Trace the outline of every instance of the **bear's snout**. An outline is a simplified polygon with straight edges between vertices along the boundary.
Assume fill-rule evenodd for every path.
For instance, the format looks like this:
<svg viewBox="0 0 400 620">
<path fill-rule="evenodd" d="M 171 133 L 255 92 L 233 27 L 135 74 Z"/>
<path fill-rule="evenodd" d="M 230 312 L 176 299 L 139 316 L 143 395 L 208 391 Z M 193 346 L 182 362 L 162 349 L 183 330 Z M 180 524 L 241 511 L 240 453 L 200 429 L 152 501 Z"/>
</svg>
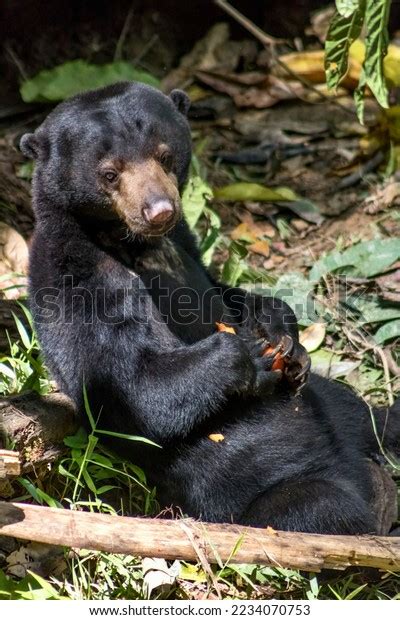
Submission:
<svg viewBox="0 0 400 620">
<path fill-rule="evenodd" d="M 155 200 L 146 202 L 146 203 L 142 210 L 143 217 L 150 225 L 158 227 L 163 227 L 171 221 L 175 212 L 174 204 L 169 200 L 160 198 Z"/>
</svg>

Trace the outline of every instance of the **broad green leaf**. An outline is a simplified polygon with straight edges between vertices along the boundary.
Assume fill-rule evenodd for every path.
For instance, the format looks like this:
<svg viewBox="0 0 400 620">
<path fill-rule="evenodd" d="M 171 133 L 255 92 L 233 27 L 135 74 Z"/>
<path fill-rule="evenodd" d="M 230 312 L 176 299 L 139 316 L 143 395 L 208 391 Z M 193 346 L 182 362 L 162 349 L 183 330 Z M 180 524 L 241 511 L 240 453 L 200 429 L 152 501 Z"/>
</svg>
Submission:
<svg viewBox="0 0 400 620">
<path fill-rule="evenodd" d="M 78 93 L 108 85 L 121 81 L 138 81 L 158 87 L 160 82 L 149 73 L 138 69 L 128 62 L 122 61 L 100 65 L 94 65 L 80 59 L 64 63 L 49 70 L 44 70 L 38 73 L 34 78 L 24 81 L 20 89 L 21 97 L 25 102 L 50 101 L 61 101 Z"/>
<path fill-rule="evenodd" d="M 53 598 L 57 600 L 63 599 L 53 587 L 52 585 L 39 575 L 28 570 L 28 574 L 39 584 L 46 594 L 46 599 Z"/>
<path fill-rule="evenodd" d="M 76 434 L 72 436 L 66 436 L 64 439 L 64 444 L 69 447 L 77 449 L 83 449 L 87 447 L 88 439 L 86 431 L 81 427 L 78 430 Z"/>
<path fill-rule="evenodd" d="M 359 5 L 359 0 L 336 0 L 336 7 L 338 12 L 344 17 L 349 17 L 355 12 Z"/>
<path fill-rule="evenodd" d="M 182 195 L 182 207 L 187 222 L 190 228 L 193 229 L 206 208 L 208 201 L 212 198 L 213 194 L 212 189 L 198 174 L 190 177 Z"/>
<path fill-rule="evenodd" d="M 345 273 L 357 277 L 371 277 L 379 274 L 384 271 L 400 258 L 400 238 L 395 238 L 391 239 L 377 239 L 356 244 L 342 252 L 336 250 L 324 256 L 317 261 L 309 273 L 310 280 L 317 281 L 322 277 L 328 273 L 332 273 L 340 269 L 341 273 Z"/>
<path fill-rule="evenodd" d="M 229 245 L 229 259 L 225 262 L 222 273 L 222 279 L 228 286 L 236 286 L 242 274 L 246 267 L 243 260 L 248 253 L 246 248 L 241 244 L 235 241 Z"/>
<path fill-rule="evenodd" d="M 368 86 L 381 106 L 387 108 L 388 106 L 388 91 L 384 74 L 384 67 L 383 62 L 388 50 L 388 23 L 391 0 L 366 0 L 366 7 L 365 20 L 367 32 L 365 41 L 366 47 L 366 55 L 363 67 L 364 68 L 366 85 Z"/>
<path fill-rule="evenodd" d="M 349 297 L 346 304 L 353 319 L 357 319 L 358 323 L 363 325 L 375 323 L 380 323 L 400 318 L 400 306 L 388 305 L 384 303 L 375 295 L 371 295 L 367 296 L 359 296 Z"/>
<path fill-rule="evenodd" d="M 5 364 L 1 362 L 0 363 L 0 374 L 3 374 L 10 379 L 13 380 L 15 379 L 15 372 Z"/>
<path fill-rule="evenodd" d="M 383 325 L 378 329 L 374 336 L 375 341 L 379 344 L 383 344 L 388 341 L 400 337 L 400 320 L 394 320 Z"/>
<path fill-rule="evenodd" d="M 339 12 L 335 14 L 330 24 L 325 45 L 325 69 L 328 88 L 332 89 L 337 88 L 341 79 L 345 76 L 348 68 L 348 56 L 350 47 L 354 41 L 360 35 L 364 19 L 366 4 L 366 0 L 361 0 L 352 12 L 348 12 L 344 15 Z"/>
<path fill-rule="evenodd" d="M 285 207 L 289 209 L 299 217 L 311 223 L 316 224 L 321 224 L 324 219 L 320 212 L 318 208 L 312 201 L 304 199 L 300 199 L 289 202 L 281 202 L 280 205 Z"/>
<path fill-rule="evenodd" d="M 342 360 L 340 355 L 333 352 L 322 349 L 320 349 L 310 354 L 312 366 L 312 371 L 324 377 L 333 378 L 341 377 L 345 376 L 354 370 L 360 365 L 360 361 Z"/>
<path fill-rule="evenodd" d="M 269 188 L 263 185 L 256 183 L 239 182 L 214 189 L 214 197 L 221 200 L 243 202 L 248 201 L 271 202 L 291 201 L 298 200 L 297 195 L 289 188 L 285 187 Z"/>
</svg>

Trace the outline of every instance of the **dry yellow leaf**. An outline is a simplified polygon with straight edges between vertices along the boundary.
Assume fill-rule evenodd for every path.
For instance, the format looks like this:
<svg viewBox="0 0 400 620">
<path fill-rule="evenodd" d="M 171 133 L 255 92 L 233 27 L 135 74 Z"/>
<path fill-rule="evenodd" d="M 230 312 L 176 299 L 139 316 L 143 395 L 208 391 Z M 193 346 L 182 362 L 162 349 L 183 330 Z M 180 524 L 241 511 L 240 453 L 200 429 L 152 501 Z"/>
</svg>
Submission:
<svg viewBox="0 0 400 620">
<path fill-rule="evenodd" d="M 314 323 L 301 332 L 299 338 L 300 343 L 304 346 L 307 352 L 312 352 L 318 349 L 322 343 L 325 337 L 326 331 L 325 324 L 321 323 Z"/>
<path fill-rule="evenodd" d="M 242 222 L 232 231 L 230 236 L 232 240 L 239 240 L 246 241 L 250 243 L 253 243 L 257 241 L 257 229 L 250 224 L 245 222 Z"/>
<path fill-rule="evenodd" d="M 270 247 L 268 242 L 264 240 L 258 240 L 248 246 L 248 250 L 249 250 L 254 253 L 259 254 L 267 258 L 269 257 L 270 251 Z"/>
<path fill-rule="evenodd" d="M 223 435 L 219 433 L 213 433 L 207 436 L 212 441 L 218 443 L 224 441 L 224 439 L 225 439 Z"/>
</svg>

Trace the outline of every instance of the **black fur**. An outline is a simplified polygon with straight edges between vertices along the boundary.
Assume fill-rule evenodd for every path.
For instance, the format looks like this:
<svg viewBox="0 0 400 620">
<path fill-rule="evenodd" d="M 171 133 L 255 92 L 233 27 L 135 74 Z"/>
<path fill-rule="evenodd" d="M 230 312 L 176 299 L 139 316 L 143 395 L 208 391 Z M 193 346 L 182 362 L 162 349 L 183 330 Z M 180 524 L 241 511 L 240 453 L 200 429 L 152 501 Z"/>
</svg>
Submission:
<svg viewBox="0 0 400 620">
<path fill-rule="evenodd" d="M 201 263 L 194 239 L 182 219 L 167 236 L 150 238 L 129 237 L 109 211 L 109 205 L 96 179 L 98 161 L 105 156 L 135 162 L 151 157 L 157 143 L 169 145 L 174 158 L 173 168 L 180 189 L 187 177 L 191 153 L 189 128 L 185 116 L 189 105 L 185 95 L 174 91 L 171 99 L 149 87 L 137 84 L 122 84 L 77 96 L 56 108 L 34 134 L 22 138 L 22 152 L 36 158 L 33 200 L 37 223 L 31 253 L 30 276 L 31 306 L 46 362 L 59 387 L 83 409 L 83 384 L 86 388 L 94 417 L 100 416 L 99 428 L 146 436 L 162 447 L 158 449 L 139 442 L 113 442 L 115 447 L 144 467 L 150 482 L 157 485 L 162 504 L 178 506 L 189 515 L 211 521 L 231 521 L 281 529 L 331 533 L 364 533 L 376 530 L 370 503 L 372 490 L 367 461 L 368 452 L 376 450 L 367 407 L 347 389 L 313 375 L 299 396 L 294 394 L 263 357 L 255 337 L 260 336 L 276 344 L 287 333 L 294 342 L 289 365 L 306 366 L 307 357 L 298 342 L 297 324 L 287 304 L 229 289 L 214 282 Z M 240 337 L 215 331 L 215 320 L 235 324 Z M 388 428 L 392 444 L 398 442 L 398 419 L 396 429 L 390 415 Z M 178 299 L 177 289 L 192 303 L 189 314 L 178 316 L 187 306 Z M 209 433 L 223 433 L 224 442 L 212 442 Z M 192 309 L 197 296 L 201 299 L 200 308 Z"/>
</svg>

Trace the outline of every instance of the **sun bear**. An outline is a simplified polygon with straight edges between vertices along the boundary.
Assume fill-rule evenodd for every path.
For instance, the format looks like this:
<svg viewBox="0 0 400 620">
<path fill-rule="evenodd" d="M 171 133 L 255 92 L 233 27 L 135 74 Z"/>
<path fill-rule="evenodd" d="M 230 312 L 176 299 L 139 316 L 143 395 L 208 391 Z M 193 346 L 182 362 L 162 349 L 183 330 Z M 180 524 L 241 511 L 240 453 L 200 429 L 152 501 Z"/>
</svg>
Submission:
<svg viewBox="0 0 400 620">
<path fill-rule="evenodd" d="M 190 102 L 184 92 L 175 90 L 169 96 L 140 83 L 122 83 L 76 96 L 56 107 L 37 130 L 21 139 L 21 151 L 36 162 L 33 183 L 33 204 L 36 222 L 30 257 L 30 305 L 46 362 L 60 389 L 71 397 L 84 417 L 84 389 L 100 429 L 143 437 L 156 443 L 113 439 L 113 447 L 143 467 L 163 506 L 175 506 L 193 517 L 216 522 L 231 522 L 318 533 L 368 533 L 377 529 L 371 506 L 372 485 L 366 456 L 377 450 L 367 406 L 348 389 L 313 375 L 305 385 L 310 358 L 299 343 L 295 316 L 287 304 L 215 282 L 203 265 L 195 239 L 182 216 L 180 196 L 188 175 L 191 156 L 191 136 L 186 116 Z M 398 411 L 390 411 L 384 439 L 390 449 L 399 439 Z M 272 370 L 274 354 L 262 356 L 266 343 L 285 358 L 285 372 Z M 216 332 L 216 321 L 234 326 L 236 334 Z M 384 411 L 376 413 L 379 433 L 385 424 Z M 223 440 L 211 441 L 213 433 Z"/>
</svg>

